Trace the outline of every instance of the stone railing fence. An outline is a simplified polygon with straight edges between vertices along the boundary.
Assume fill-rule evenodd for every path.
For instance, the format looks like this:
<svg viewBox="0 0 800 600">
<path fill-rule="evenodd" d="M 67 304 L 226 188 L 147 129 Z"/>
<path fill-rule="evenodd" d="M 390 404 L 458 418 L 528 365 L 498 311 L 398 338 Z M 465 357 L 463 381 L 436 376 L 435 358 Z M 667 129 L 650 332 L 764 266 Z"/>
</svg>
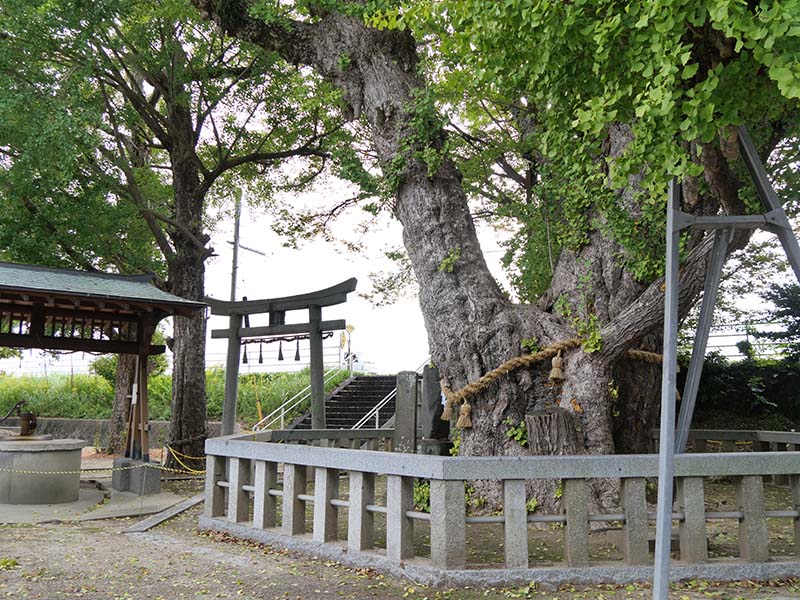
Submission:
<svg viewBox="0 0 800 600">
<path fill-rule="evenodd" d="M 800 432 L 788 431 L 790 432 L 755 430 L 690 430 L 688 438 L 690 449 L 696 453 L 723 452 L 763 452 L 796 451 L 800 450 Z M 772 482 L 776 485 L 785 486 L 789 484 L 789 477 L 783 474 L 779 474 L 772 477 Z M 659 433 L 656 429 L 653 434 L 654 447 L 653 452 L 658 453 L 658 445 Z"/>
<path fill-rule="evenodd" d="M 384 450 L 389 452 L 393 451 L 393 437 L 395 433 L 393 429 L 365 429 L 355 430 L 345 429 L 341 430 L 331 429 L 311 430 L 293 429 L 291 430 L 267 430 L 236 435 L 225 438 L 217 438 L 213 441 L 224 439 L 244 441 L 282 443 L 294 445 L 309 445 L 313 446 L 373 450 Z"/>
<path fill-rule="evenodd" d="M 704 452 L 715 449 L 727 451 L 733 451 L 744 448 L 762 451 L 777 451 L 796 450 L 800 449 L 800 432 L 763 431 L 759 430 L 706 430 L 694 429 L 689 431 L 688 439 L 694 452 Z M 654 451 L 657 452 L 659 430 L 654 430 L 652 437 L 654 441 Z"/>
<path fill-rule="evenodd" d="M 447 457 L 352 449 L 390 440 L 392 430 L 309 431 L 276 431 L 208 440 L 205 511 L 200 527 L 305 551 L 358 566 L 371 566 L 405 574 L 427 583 L 505 584 L 535 580 L 570 581 L 627 581 L 647 579 L 651 574 L 648 540 L 656 515 L 646 501 L 646 481 L 657 476 L 657 455 L 522 457 Z M 676 502 L 672 521 L 677 525 L 679 562 L 673 567 L 673 577 L 705 577 L 719 579 L 766 578 L 800 576 L 800 452 L 685 454 L 676 457 Z M 529 525 L 537 523 L 561 524 L 564 562 L 529 569 Z M 496 564 L 467 565 L 467 537 L 470 527 L 502 525 L 504 558 Z M 502 483 L 503 507 L 501 515 L 469 516 L 466 509 L 465 480 L 494 480 Z M 562 514 L 528 513 L 524 483 L 529 479 L 553 479 L 562 481 Z M 738 523 L 738 560 L 708 560 L 707 521 L 728 519 Z M 592 522 L 621 524 L 622 561 L 590 561 L 589 541 Z M 619 479 L 621 486 L 621 506 L 615 513 L 593 514 L 590 509 L 590 482 L 592 478 Z M 712 511 L 706 507 L 704 487 L 708 478 L 732 478 L 736 489 L 736 505 L 732 510 Z M 768 520 L 785 519 L 794 524 L 795 557 L 771 557 Z M 784 476 L 790 482 L 790 500 L 779 510 L 766 510 L 764 477 Z M 430 513 L 414 509 L 414 483 L 416 479 L 430 481 Z M 414 527 L 430 528 L 430 549 L 421 556 L 415 556 Z M 385 523 L 385 537 L 377 538 L 376 518 Z"/>
</svg>

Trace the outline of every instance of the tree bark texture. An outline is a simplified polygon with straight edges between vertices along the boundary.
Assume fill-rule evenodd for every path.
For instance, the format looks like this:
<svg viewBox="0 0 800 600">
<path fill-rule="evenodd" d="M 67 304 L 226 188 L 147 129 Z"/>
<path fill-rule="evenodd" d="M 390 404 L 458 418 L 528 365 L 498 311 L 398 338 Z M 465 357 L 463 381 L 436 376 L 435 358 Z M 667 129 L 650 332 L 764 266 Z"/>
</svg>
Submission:
<svg viewBox="0 0 800 600">
<path fill-rule="evenodd" d="M 203 232 L 203 196 L 200 192 L 200 179 L 196 157 L 191 113 L 179 100 L 171 105 L 170 123 L 174 126 L 173 146 L 171 150 L 175 220 L 183 227 L 173 229 L 170 234 L 175 253 L 168 257 L 168 277 L 171 293 L 190 300 L 202 301 L 204 297 L 204 262 L 209 252 L 204 244 L 208 237 Z M 190 317 L 174 316 L 173 321 L 174 336 L 173 353 L 173 382 L 170 431 L 168 445 L 175 450 L 190 457 L 203 457 L 206 426 L 205 362 L 205 314 L 200 310 Z M 191 468 L 203 468 L 203 460 L 183 459 Z M 172 468 L 182 468 L 170 453 L 166 465 Z"/>
<path fill-rule="evenodd" d="M 432 173 L 413 150 L 420 133 L 412 123 L 414 101 L 426 87 L 417 67 L 415 43 L 409 32 L 371 30 L 360 21 L 334 12 L 321 13 L 317 22 L 266 24 L 248 16 L 245 1 L 237 12 L 229 2 L 223 12 L 213 0 L 193 0 L 200 10 L 228 33 L 282 55 L 287 61 L 310 66 L 341 89 L 355 116 L 369 123 L 374 148 L 386 174 L 401 164 L 393 209 L 403 226 L 403 237 L 420 289 L 419 301 L 426 324 L 432 357 L 448 386 L 455 391 L 511 358 L 522 354 L 521 341 L 535 338 L 541 347 L 576 336 L 576 322 L 595 314 L 603 345 L 591 352 L 576 348 L 564 356 L 565 381 L 559 387 L 548 384 L 549 363 L 518 370 L 496 381 L 488 390 L 471 398 L 473 428 L 462 432 L 461 451 L 464 455 L 588 453 L 640 452 L 649 450 L 649 430 L 656 425 L 660 367 L 628 360 L 625 351 L 644 343 L 650 349 L 660 350 L 658 331 L 663 319 L 663 280 L 642 284 L 620 265 L 621 247 L 596 230 L 582 248 L 561 252 L 551 286 L 535 306 L 511 303 L 500 290 L 483 258 L 458 169 L 448 158 Z M 730 211 L 739 210 L 738 185 L 721 154 L 711 145 L 705 149 L 707 195 L 698 195 L 696 180 L 684 183 L 691 212 L 709 214 L 723 206 Z M 685 314 L 701 292 L 710 242 L 705 236 L 692 240 L 681 273 L 681 312 Z M 530 421 L 529 450 L 507 437 L 503 421 L 509 417 L 516 423 L 548 405 L 557 417 Z M 607 155 L 619 153 L 631 139 L 628 127 L 623 125 L 608 127 Z M 616 502 L 614 486 L 595 486 L 596 499 L 602 507 Z M 619 199 L 632 214 L 641 209 L 632 201 L 636 178 L 631 178 L 631 189 L 619 190 Z M 479 483 L 478 489 L 494 507 L 502 500 L 498 487 Z M 427 143 L 436 147 L 446 134 L 427 132 Z M 570 316 L 558 312 L 559 297 L 572 308 Z M 341 66 L 340 56 L 348 56 L 348 66 Z M 540 493 L 529 485 L 529 494 Z M 747 240 L 741 235 L 737 247 Z"/>
<path fill-rule="evenodd" d="M 116 373 L 115 390 L 107 447 L 106 452 L 113 454 L 121 454 L 125 451 L 127 428 L 130 412 L 130 395 L 135 377 L 136 361 L 136 355 L 120 354 L 118 358 Z"/>
</svg>

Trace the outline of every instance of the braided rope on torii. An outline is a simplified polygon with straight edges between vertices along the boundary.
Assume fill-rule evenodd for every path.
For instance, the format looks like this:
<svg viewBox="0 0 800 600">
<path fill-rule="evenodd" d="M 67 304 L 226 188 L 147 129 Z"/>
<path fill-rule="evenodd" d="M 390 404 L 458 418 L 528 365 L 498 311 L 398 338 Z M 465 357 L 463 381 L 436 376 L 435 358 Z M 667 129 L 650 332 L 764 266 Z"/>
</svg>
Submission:
<svg viewBox="0 0 800 600">
<path fill-rule="evenodd" d="M 453 413 L 453 406 L 460 404 L 460 412 L 456 428 L 471 428 L 471 406 L 465 401 L 470 397 L 485 390 L 496 380 L 520 368 L 532 365 L 559 356 L 561 352 L 577 348 L 583 341 L 578 337 L 556 342 L 532 354 L 511 358 L 496 368 L 488 372 L 475 381 L 470 383 L 456 391 L 449 388 L 442 379 L 440 385 L 446 399 L 445 407 L 441 416 L 441 420 L 451 420 Z M 637 349 L 627 350 L 627 356 L 635 360 L 639 360 L 653 364 L 661 364 L 663 358 L 661 354 Z"/>
</svg>

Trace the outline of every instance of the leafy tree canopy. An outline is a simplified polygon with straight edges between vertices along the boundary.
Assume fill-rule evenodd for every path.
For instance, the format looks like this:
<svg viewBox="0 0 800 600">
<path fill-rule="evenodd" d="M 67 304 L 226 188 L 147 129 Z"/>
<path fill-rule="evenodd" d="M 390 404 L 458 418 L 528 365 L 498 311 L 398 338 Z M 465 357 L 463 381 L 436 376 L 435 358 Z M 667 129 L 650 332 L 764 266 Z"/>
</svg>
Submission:
<svg viewBox="0 0 800 600">
<path fill-rule="evenodd" d="M 696 187 L 694 201 L 710 191 L 701 177 L 710 167 L 707 148 L 718 145 L 727 156 L 735 152 L 734 126 L 748 123 L 762 148 L 783 144 L 777 162 L 794 164 L 798 157 L 797 131 L 800 84 L 800 2 L 767 2 L 663 0 L 655 2 L 585 1 L 570 2 L 457 0 L 434 2 L 409 0 L 401 5 L 385 2 L 364 11 L 367 21 L 377 27 L 411 28 L 427 53 L 427 67 L 442 106 L 450 115 L 463 140 L 460 146 L 468 182 L 477 196 L 489 197 L 499 215 L 512 217 L 522 224 L 521 238 L 511 242 L 525 276 L 515 281 L 522 297 L 530 297 L 546 288 L 549 273 L 541 271 L 543 247 L 556 254 L 561 246 L 576 248 L 587 242 L 591 232 L 599 229 L 613 237 L 626 251 L 624 261 L 639 279 L 647 280 L 661 272 L 665 185 L 668 176 L 687 177 Z M 610 130 L 625 123 L 628 142 L 623 148 L 608 148 Z M 753 194 L 746 190 L 741 196 L 745 206 L 723 206 L 728 211 L 760 210 Z M 633 198 L 614 193 L 634 181 L 637 195 Z"/>
<path fill-rule="evenodd" d="M 198 201 L 230 198 L 233 188 L 247 182 L 254 192 L 248 196 L 268 206 L 278 192 L 302 190 L 329 165 L 332 156 L 347 155 L 349 134 L 342 127 L 336 92 L 308 72 L 224 36 L 199 17 L 187 1 L 167 0 L 158 3 L 127 0 L 103 2 L 12 0 L 0 11 L 0 69 L 8 82 L 0 92 L 0 184 L 0 236 L 9 258 L 123 271 L 154 270 L 164 273 L 163 260 L 176 252 L 175 240 L 181 236 L 193 239 L 201 252 L 207 241 L 174 203 L 182 182 L 175 179 L 176 160 L 196 171 L 198 183 L 187 191 Z M 214 225 L 206 219 L 200 228 Z"/>
<path fill-rule="evenodd" d="M 725 156 L 735 156 L 735 127 L 747 123 L 761 149 L 774 150 L 773 175 L 789 185 L 777 185 L 786 197 L 798 182 L 787 182 L 785 167 L 798 161 L 798 101 L 800 93 L 800 2 L 713 0 L 701 3 L 684 0 L 660 0 L 646 3 L 614 0 L 563 2 L 532 0 L 372 0 L 363 3 L 341 0 L 294 1 L 260 0 L 252 3 L 250 13 L 269 23 L 318 20 L 329 9 L 352 15 L 379 29 L 412 29 L 437 108 L 447 116 L 452 135 L 442 150 L 458 160 L 466 188 L 472 195 L 474 216 L 512 221 L 518 234 L 509 239 L 506 259 L 519 297 L 532 301 L 548 287 L 559 251 L 584 246 L 596 230 L 614 239 L 624 249 L 619 258 L 640 281 L 650 281 L 663 269 L 664 193 L 669 176 L 685 178 L 688 208 L 701 212 L 761 210 L 754 195 L 747 185 L 732 199 L 712 188 L 718 162 L 709 149 L 720 148 Z M 610 132 L 624 128 L 625 146 L 609 146 Z M 345 70 L 348 57 L 339 57 Z"/>
</svg>

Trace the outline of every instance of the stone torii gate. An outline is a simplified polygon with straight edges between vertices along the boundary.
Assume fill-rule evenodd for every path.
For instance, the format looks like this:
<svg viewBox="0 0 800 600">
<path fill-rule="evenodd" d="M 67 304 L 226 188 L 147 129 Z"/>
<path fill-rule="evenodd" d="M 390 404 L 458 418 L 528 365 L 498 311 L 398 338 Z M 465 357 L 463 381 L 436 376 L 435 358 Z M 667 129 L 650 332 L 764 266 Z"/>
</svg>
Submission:
<svg viewBox="0 0 800 600">
<path fill-rule="evenodd" d="M 221 432 L 223 436 L 233 434 L 237 407 L 239 367 L 242 339 L 286 335 L 308 334 L 310 341 L 310 365 L 312 429 L 322 429 L 326 428 L 324 399 L 325 395 L 322 336 L 324 332 L 345 329 L 345 320 L 322 321 L 321 308 L 346 302 L 347 294 L 355 290 L 358 279 L 352 278 L 331 287 L 310 293 L 271 299 L 228 301 L 206 298 L 212 314 L 229 316 L 229 328 L 212 330 L 212 339 L 228 338 L 228 343 L 225 372 L 225 386 Z M 285 324 L 286 311 L 308 309 L 308 323 Z M 249 326 L 249 315 L 268 313 L 270 323 L 266 326 Z M 243 319 L 246 326 L 242 327 Z"/>
</svg>

